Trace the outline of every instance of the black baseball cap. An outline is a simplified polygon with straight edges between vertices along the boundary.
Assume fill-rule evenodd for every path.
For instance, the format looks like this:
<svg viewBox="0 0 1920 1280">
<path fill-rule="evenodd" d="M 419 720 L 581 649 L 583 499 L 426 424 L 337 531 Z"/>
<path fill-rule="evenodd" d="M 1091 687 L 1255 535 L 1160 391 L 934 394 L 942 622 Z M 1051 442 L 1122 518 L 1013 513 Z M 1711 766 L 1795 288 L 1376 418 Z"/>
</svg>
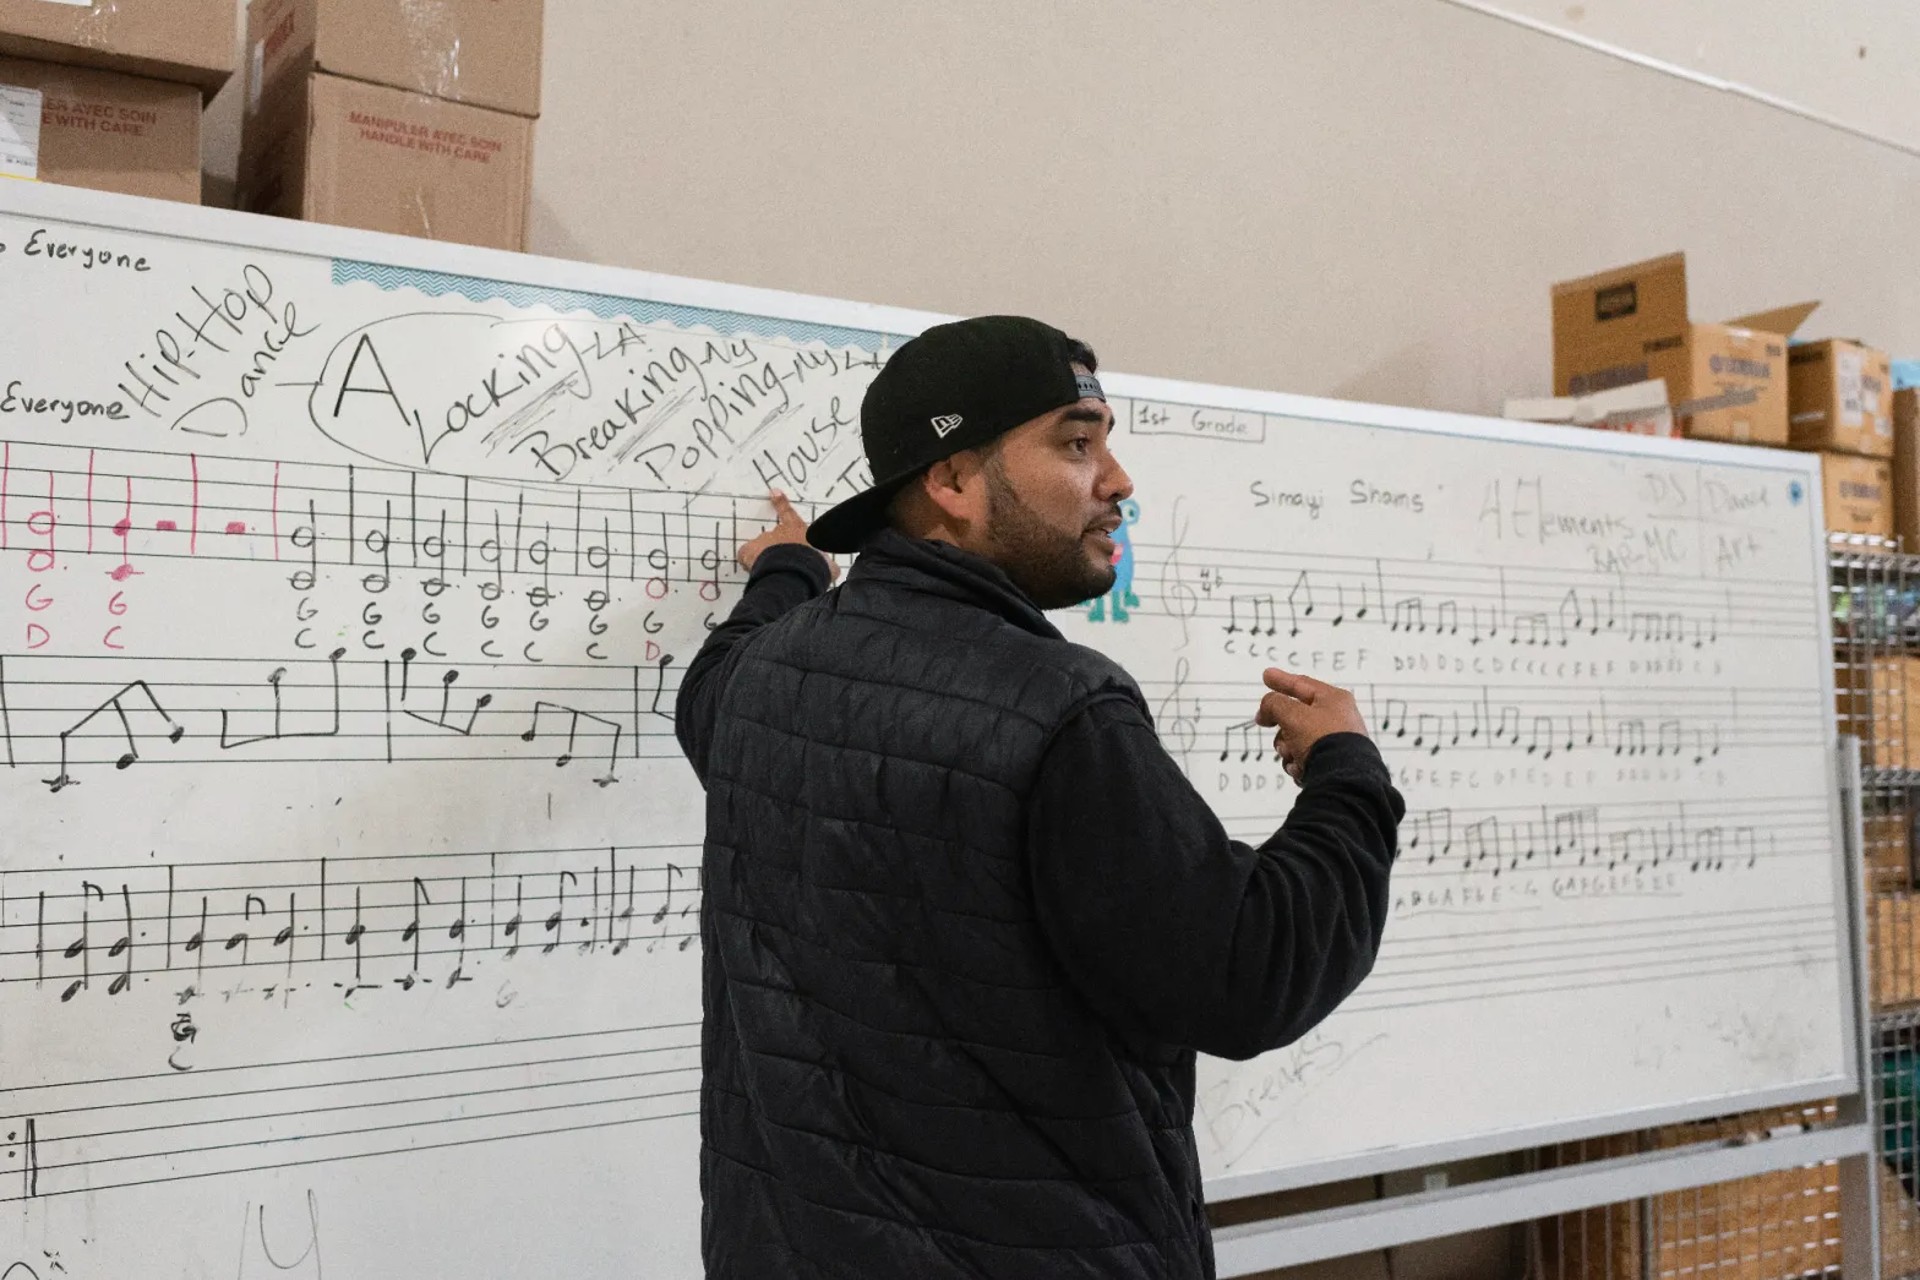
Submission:
<svg viewBox="0 0 1920 1280">
<path fill-rule="evenodd" d="M 1072 367 L 1079 345 L 1058 329 L 1032 318 L 1000 315 L 980 317 L 934 326 L 899 347 L 869 386 L 861 403 L 861 439 L 875 481 L 872 487 L 824 512 L 809 526 L 811 545 L 825 552 L 855 552 L 887 523 L 887 508 L 896 494 L 931 465 L 962 451 L 982 446 L 1031 419 L 1088 397 L 1106 399 L 1097 378 Z"/>
</svg>

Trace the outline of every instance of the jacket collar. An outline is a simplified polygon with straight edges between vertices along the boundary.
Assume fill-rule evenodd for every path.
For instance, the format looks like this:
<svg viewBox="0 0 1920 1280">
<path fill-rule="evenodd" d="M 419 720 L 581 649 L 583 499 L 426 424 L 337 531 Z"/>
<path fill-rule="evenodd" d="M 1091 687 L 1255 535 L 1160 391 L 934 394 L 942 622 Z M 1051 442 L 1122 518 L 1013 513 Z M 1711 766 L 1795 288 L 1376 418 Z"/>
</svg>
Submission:
<svg viewBox="0 0 1920 1280">
<path fill-rule="evenodd" d="M 890 528 L 879 532 L 865 544 L 848 575 L 848 586 L 867 581 L 922 592 L 984 608 L 1026 631 L 1051 639 L 1064 639 L 1033 601 L 997 566 L 983 558 L 946 543 L 910 537 Z"/>
</svg>

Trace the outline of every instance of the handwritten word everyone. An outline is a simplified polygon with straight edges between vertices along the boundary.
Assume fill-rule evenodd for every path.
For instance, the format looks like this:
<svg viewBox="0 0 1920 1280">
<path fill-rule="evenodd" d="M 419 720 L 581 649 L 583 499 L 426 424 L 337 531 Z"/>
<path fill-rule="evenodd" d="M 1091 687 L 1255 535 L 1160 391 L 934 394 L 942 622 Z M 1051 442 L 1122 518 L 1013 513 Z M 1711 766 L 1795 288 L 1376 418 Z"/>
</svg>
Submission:
<svg viewBox="0 0 1920 1280">
<path fill-rule="evenodd" d="M 23 257 L 44 259 L 59 262 L 73 262 L 83 270 L 90 271 L 98 267 L 142 273 L 152 271 L 148 258 L 107 247 L 56 240 L 49 237 L 45 228 L 35 228 L 19 250 Z M 8 253 L 10 246 L 0 241 L 0 255 Z"/>
<path fill-rule="evenodd" d="M 0 392 L 0 414 L 57 417 L 62 425 L 71 424 L 76 417 L 100 417 L 113 421 L 126 421 L 129 416 L 121 400 L 101 401 L 82 398 L 53 396 L 28 392 L 20 380 L 12 380 Z"/>
</svg>

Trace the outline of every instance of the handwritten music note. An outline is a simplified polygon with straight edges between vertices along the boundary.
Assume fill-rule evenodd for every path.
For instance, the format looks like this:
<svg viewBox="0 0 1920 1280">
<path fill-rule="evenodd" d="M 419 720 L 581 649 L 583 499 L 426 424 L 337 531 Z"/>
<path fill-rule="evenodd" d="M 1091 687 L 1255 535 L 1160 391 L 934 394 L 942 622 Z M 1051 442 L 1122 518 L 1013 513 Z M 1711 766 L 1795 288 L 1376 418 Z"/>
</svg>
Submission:
<svg viewBox="0 0 1920 1280">
<path fill-rule="evenodd" d="M 1251 636 L 1272 635 L 1277 632 L 1277 619 L 1274 601 L 1272 595 L 1246 596 L 1235 595 L 1229 597 L 1229 620 L 1225 629 L 1230 635 L 1244 629 Z M 1239 625 L 1240 615 L 1243 609 L 1248 613 L 1249 624 L 1244 628 Z"/>
<path fill-rule="evenodd" d="M 1426 861 L 1430 866 L 1439 858 L 1451 853 L 1453 842 L 1453 810 L 1449 807 L 1424 812 L 1410 819 L 1411 835 L 1408 846 L 1411 851 L 1418 851 L 1424 845 L 1427 852 Z"/>
<path fill-rule="evenodd" d="M 1222 733 L 1223 747 L 1220 758 L 1224 763 L 1232 753 L 1236 744 L 1239 749 L 1238 759 L 1243 762 L 1251 760 L 1258 750 L 1255 744 L 1260 728 L 1256 722 L 1249 720 L 1230 725 Z"/>
<path fill-rule="evenodd" d="M 675 656 L 670 653 L 663 653 L 654 664 L 654 687 L 648 713 L 671 724 L 674 718 L 672 710 L 663 710 L 661 705 L 665 694 L 666 674 L 668 669 L 675 661 Z"/>
<path fill-rule="evenodd" d="M 1287 601 L 1290 617 L 1290 635 L 1297 637 L 1300 633 L 1300 619 L 1312 617 L 1315 607 L 1309 572 L 1301 571 L 1289 591 Z M 1269 635 L 1274 634 L 1274 618 L 1270 612 Z M 1272 600 L 1266 597 L 1269 610 L 1272 610 Z"/>
<path fill-rule="evenodd" d="M 419 712 L 406 706 L 411 691 L 410 680 L 411 666 L 418 653 L 410 648 L 402 651 L 401 684 L 400 700 L 403 713 L 416 721 L 464 737 L 471 736 L 479 716 L 493 701 L 491 693 L 478 696 L 468 709 L 463 720 L 455 719 L 451 708 L 452 689 L 460 674 L 458 670 L 450 669 L 444 672 L 440 680 L 441 694 L 437 713 L 432 715 Z"/>
<path fill-rule="evenodd" d="M 78 784 L 69 771 L 69 741 L 97 718 L 111 711 L 124 738 L 126 750 L 116 761 L 115 768 L 122 771 L 141 759 L 133 728 L 122 701 L 137 693 L 145 703 L 136 705 L 136 711 L 143 713 L 149 710 L 167 726 L 167 742 L 178 743 L 184 734 L 184 728 L 173 720 L 144 680 L 135 680 L 126 685 L 59 734 L 59 767 L 55 778 L 43 780 L 53 793 L 57 793 Z"/>
<path fill-rule="evenodd" d="M 532 724 L 521 736 L 522 741 L 533 742 L 539 734 L 540 717 L 543 712 L 566 715 L 568 719 L 566 748 L 555 758 L 556 767 L 565 767 L 573 760 L 577 733 L 583 720 L 610 731 L 612 740 L 608 755 L 608 767 L 605 775 L 594 779 L 595 784 L 604 788 L 618 780 L 614 772 L 617 760 L 622 726 L 611 720 L 563 705 L 542 700 L 535 703 Z"/>
<path fill-rule="evenodd" d="M 271 728 L 264 733 L 243 737 L 230 737 L 230 712 L 221 708 L 219 745 L 221 750 L 230 750 L 260 743 L 292 739 L 337 737 L 341 728 L 341 687 L 340 664 L 346 652 L 345 648 L 335 648 L 328 657 L 332 693 L 330 718 L 324 728 L 288 732 L 284 726 L 283 685 L 288 669 L 284 666 L 274 668 L 267 678 L 272 698 Z"/>
</svg>

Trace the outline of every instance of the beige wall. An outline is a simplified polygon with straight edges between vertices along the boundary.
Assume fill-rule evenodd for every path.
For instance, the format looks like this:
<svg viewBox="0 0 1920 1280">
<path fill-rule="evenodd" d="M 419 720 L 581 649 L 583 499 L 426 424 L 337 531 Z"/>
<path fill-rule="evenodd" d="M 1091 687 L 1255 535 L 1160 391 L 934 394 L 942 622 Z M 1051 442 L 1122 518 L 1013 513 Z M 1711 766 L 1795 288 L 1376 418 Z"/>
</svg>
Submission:
<svg viewBox="0 0 1920 1280">
<path fill-rule="evenodd" d="M 548 0 L 544 118 L 539 133 L 531 247 L 544 254 L 951 312 L 1022 310 L 1053 319 L 1094 343 L 1110 366 L 1137 372 L 1468 411 L 1495 411 L 1504 396 L 1549 390 L 1548 283 L 1678 247 L 1690 251 L 1696 316 L 1709 320 L 1809 296 L 1828 301 L 1808 327 L 1920 353 L 1920 240 L 1906 234 L 1920 205 L 1920 159 L 1437 0 L 1106 0 L 958 0 L 935 6 L 864 0 L 766 0 L 723 6 L 686 0 Z M 211 169 L 229 173 L 240 95 L 229 89 L 208 120 Z"/>
<path fill-rule="evenodd" d="M 951 312 L 1020 309 L 1053 318 L 1092 341 L 1114 368 L 1287 390 L 1486 411 L 1508 394 L 1548 389 L 1547 287 L 1552 280 L 1682 246 L 1692 253 L 1697 314 L 1710 319 L 1809 296 L 1829 300 L 1811 327 L 1920 352 L 1920 244 L 1904 233 L 1920 203 L 1920 160 L 1433 0 L 1236 0 L 1212 3 L 974 0 L 938 5 L 810 0 L 718 6 L 686 0 L 549 0 L 545 117 L 540 132 L 532 239 L 538 252 Z"/>
<path fill-rule="evenodd" d="M 1920 150 L 1920 9 L 1906 0 L 1692 0 L 1680 4 L 1641 0 L 1449 0 L 1535 22 L 1575 38 L 1596 41 L 1669 63 Z"/>
</svg>

